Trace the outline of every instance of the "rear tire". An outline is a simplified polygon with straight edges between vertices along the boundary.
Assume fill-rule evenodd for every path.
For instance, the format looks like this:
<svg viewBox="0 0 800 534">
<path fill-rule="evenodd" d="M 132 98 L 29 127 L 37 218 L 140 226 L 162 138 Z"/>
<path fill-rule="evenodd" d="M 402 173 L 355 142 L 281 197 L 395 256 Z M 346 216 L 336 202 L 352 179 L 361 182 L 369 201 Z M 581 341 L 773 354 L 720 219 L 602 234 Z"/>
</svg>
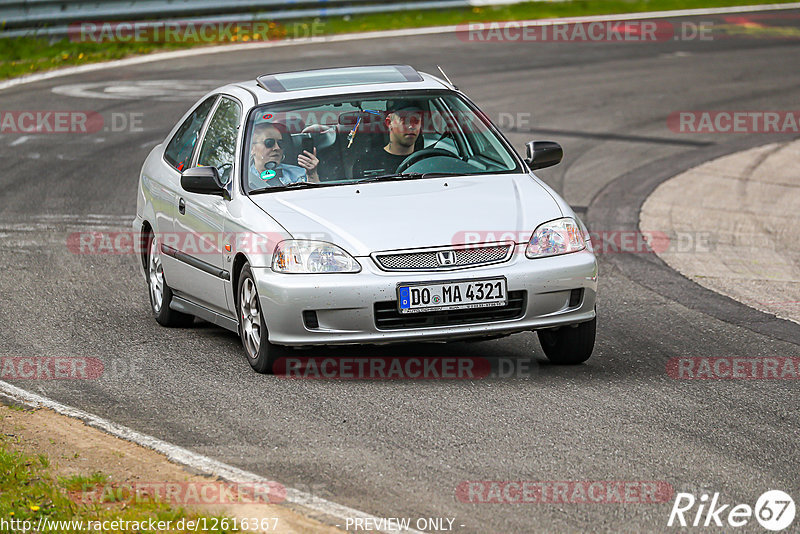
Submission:
<svg viewBox="0 0 800 534">
<path fill-rule="evenodd" d="M 237 310 L 240 336 L 245 350 L 246 359 L 254 371 L 263 374 L 271 374 L 275 362 L 280 358 L 290 353 L 290 349 L 270 343 L 263 312 L 262 313 L 256 285 L 250 266 L 246 263 L 242 268 L 239 278 L 237 290 Z"/>
<path fill-rule="evenodd" d="M 167 327 L 183 327 L 191 325 L 194 320 L 194 316 L 173 310 L 169 306 L 172 300 L 173 294 L 171 288 L 167 285 L 163 270 L 160 247 L 155 236 L 151 233 L 146 235 L 148 251 L 146 261 L 148 286 L 151 309 L 157 322 L 161 325 Z"/>
<path fill-rule="evenodd" d="M 575 327 L 566 326 L 555 329 L 539 330 L 537 334 L 544 353 L 552 363 L 560 365 L 574 365 L 582 363 L 589 359 L 594 347 L 596 332 L 596 317 L 590 321 L 579 324 Z"/>
</svg>

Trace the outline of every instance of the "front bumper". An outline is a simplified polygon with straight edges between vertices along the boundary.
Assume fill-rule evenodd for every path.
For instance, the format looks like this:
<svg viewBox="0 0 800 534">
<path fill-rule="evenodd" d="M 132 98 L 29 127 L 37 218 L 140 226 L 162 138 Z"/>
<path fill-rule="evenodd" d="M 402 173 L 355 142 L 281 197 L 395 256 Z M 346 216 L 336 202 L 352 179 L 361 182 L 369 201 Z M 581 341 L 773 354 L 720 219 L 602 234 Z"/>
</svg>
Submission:
<svg viewBox="0 0 800 534">
<path fill-rule="evenodd" d="M 510 261 L 486 267 L 444 272 L 388 272 L 380 270 L 370 257 L 357 258 L 362 267 L 361 273 L 350 274 L 290 275 L 276 273 L 268 268 L 253 269 L 271 343 L 294 346 L 332 344 L 375 344 L 405 341 L 430 341 L 500 335 L 584 322 L 594 318 L 597 286 L 597 260 L 589 250 L 565 255 L 531 260 L 524 256 L 524 245 L 518 245 Z M 456 325 L 386 329 L 375 326 L 375 303 L 397 300 L 396 288 L 398 283 L 459 280 L 503 276 L 507 279 L 508 292 L 522 291 L 526 293 L 525 303 L 517 318 Z M 303 318 L 303 311 L 316 311 L 318 328 L 308 328 Z M 583 289 L 580 302 L 570 307 L 570 295 L 573 289 Z"/>
</svg>

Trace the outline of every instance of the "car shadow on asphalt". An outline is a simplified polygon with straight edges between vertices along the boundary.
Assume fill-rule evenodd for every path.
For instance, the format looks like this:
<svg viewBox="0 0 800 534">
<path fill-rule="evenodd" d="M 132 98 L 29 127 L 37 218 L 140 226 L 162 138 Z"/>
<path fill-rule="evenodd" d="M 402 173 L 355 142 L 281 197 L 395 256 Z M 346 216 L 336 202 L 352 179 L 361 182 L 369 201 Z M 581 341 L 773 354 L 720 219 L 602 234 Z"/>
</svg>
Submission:
<svg viewBox="0 0 800 534">
<path fill-rule="evenodd" d="M 534 333 L 529 332 L 506 337 L 482 340 L 419 343 L 410 342 L 381 345 L 351 345 L 299 348 L 289 351 L 276 362 L 274 374 L 282 378 L 299 378 L 345 380 L 410 380 L 414 381 L 443 380 L 562 381 L 578 382 L 596 380 L 601 376 L 620 372 L 597 364 L 596 354 L 587 362 L 577 365 L 555 365 L 547 360 Z M 239 335 L 199 319 L 191 327 L 204 337 L 213 338 L 237 353 L 243 350 Z M 231 360 L 237 365 L 244 364 L 244 358 Z"/>
</svg>

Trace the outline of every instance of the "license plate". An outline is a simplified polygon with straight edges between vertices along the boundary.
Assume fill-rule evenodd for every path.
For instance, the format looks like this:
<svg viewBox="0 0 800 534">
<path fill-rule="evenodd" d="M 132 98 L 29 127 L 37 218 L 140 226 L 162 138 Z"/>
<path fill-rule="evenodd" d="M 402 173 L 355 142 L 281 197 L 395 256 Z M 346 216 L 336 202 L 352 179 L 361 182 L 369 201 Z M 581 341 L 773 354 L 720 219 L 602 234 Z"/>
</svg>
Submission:
<svg viewBox="0 0 800 534">
<path fill-rule="evenodd" d="M 507 304 L 506 278 L 491 278 L 487 279 L 433 283 L 399 284 L 398 289 L 398 308 L 400 313 L 414 313 L 458 309 L 464 309 L 502 306 Z"/>
</svg>

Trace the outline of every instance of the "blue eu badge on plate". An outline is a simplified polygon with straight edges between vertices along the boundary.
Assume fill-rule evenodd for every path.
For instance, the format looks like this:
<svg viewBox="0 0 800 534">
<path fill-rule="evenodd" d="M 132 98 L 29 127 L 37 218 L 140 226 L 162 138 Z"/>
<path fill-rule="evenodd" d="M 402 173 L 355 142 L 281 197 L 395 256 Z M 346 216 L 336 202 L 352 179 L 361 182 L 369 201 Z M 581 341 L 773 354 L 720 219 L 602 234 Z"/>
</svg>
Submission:
<svg viewBox="0 0 800 534">
<path fill-rule="evenodd" d="M 410 307 L 410 302 L 409 287 L 400 287 L 400 298 L 401 302 L 400 307 L 404 309 Z"/>
</svg>

